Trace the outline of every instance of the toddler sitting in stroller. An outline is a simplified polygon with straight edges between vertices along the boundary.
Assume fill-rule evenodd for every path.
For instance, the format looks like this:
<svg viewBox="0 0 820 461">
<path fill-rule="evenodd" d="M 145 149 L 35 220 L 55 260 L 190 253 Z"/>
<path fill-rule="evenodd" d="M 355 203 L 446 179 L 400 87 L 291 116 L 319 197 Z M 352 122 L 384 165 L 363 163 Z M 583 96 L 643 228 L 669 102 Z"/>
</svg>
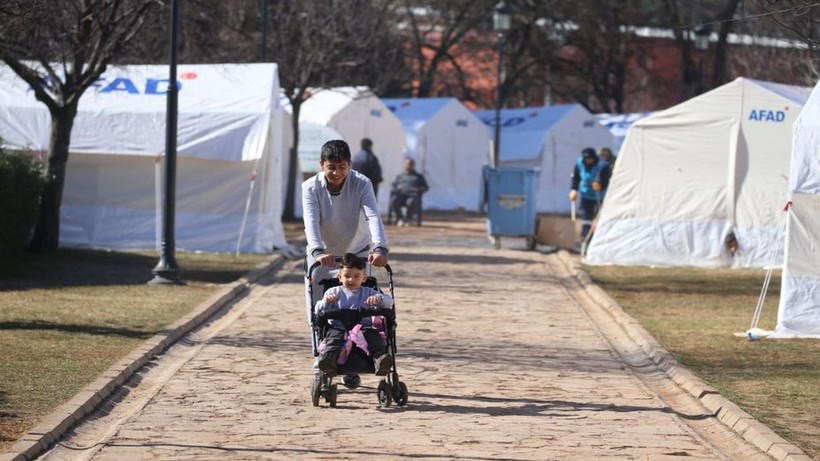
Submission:
<svg viewBox="0 0 820 461">
<path fill-rule="evenodd" d="M 336 375 L 337 363 L 345 363 L 351 348 L 354 344 L 371 356 L 374 361 L 375 375 L 383 376 L 388 373 L 393 363 L 393 358 L 386 350 L 386 335 L 379 328 L 383 317 L 364 317 L 356 324 L 351 326 L 338 319 L 329 319 L 322 342 L 319 346 L 319 369 L 327 374 Z M 319 313 L 334 309 L 358 311 L 359 307 L 366 306 L 385 308 L 392 308 L 393 301 L 392 297 L 362 284 L 368 279 L 365 272 L 366 260 L 352 253 L 346 253 L 342 259 L 338 275 L 341 285 L 329 288 L 324 294 L 323 299 L 317 302 L 314 312 Z"/>
</svg>

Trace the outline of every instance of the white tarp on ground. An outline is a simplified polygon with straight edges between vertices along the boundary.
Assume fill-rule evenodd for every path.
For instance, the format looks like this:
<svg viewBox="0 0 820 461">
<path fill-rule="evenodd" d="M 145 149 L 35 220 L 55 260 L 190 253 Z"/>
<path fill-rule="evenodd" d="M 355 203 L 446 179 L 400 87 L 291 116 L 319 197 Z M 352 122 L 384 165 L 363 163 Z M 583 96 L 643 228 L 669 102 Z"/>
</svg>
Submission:
<svg viewBox="0 0 820 461">
<path fill-rule="evenodd" d="M 176 243 L 179 250 L 236 251 L 261 252 L 287 246 L 281 221 L 282 197 L 280 188 L 287 172 L 287 160 L 282 151 L 282 113 L 278 98 L 279 88 L 276 64 L 179 65 L 178 160 L 176 190 Z M 73 129 L 61 213 L 61 244 L 68 246 L 126 249 L 156 248 L 157 208 L 157 166 L 164 164 L 166 113 L 167 66 L 110 66 L 98 83 L 83 94 Z M 45 105 L 36 101 L 30 88 L 5 65 L 0 68 L 0 135 L 8 148 L 28 148 L 43 153 L 48 147 L 51 120 Z M 249 197 L 250 203 L 241 244 L 239 238 Z"/>
<path fill-rule="evenodd" d="M 787 216 L 785 255 L 781 286 L 781 293 L 776 330 L 768 337 L 805 337 L 820 338 L 820 85 L 818 83 L 794 124 L 794 140 L 789 179 L 789 188 L 792 202 Z"/>
<path fill-rule="evenodd" d="M 603 147 L 613 148 L 613 139 L 609 131 L 598 123 L 590 113 L 579 104 L 571 104 L 546 107 L 537 107 L 501 110 L 500 125 L 501 125 L 499 162 L 501 167 L 537 167 L 541 169 L 537 187 L 536 208 L 537 212 L 570 214 L 570 203 L 567 197 L 571 186 L 571 179 L 576 159 L 580 156 L 583 149 L 589 147 L 597 150 Z M 495 110 L 476 111 L 477 116 L 486 124 L 492 134 L 495 124 Z"/>
<path fill-rule="evenodd" d="M 589 264 L 610 264 L 662 266 L 706 266 L 762 267 L 782 262 L 783 207 L 787 200 L 787 178 L 792 136 L 792 125 L 808 95 L 809 89 L 739 78 L 734 81 L 673 107 L 640 120 L 630 128 L 621 151 L 586 259 Z M 732 256 L 724 242 L 733 233 L 738 243 L 738 251 Z"/>
<path fill-rule="evenodd" d="M 639 113 L 627 113 L 623 114 L 611 113 L 595 114 L 594 117 L 600 124 L 608 129 L 613 136 L 614 146 L 613 152 L 616 156 L 623 143 L 629 127 L 635 122 L 652 114 L 652 112 L 641 112 Z"/>
<path fill-rule="evenodd" d="M 370 138 L 373 142 L 373 151 L 379 160 L 384 181 L 380 186 L 378 199 L 382 213 L 387 213 L 390 189 L 389 185 L 403 168 L 403 158 L 406 152 L 406 147 L 402 123 L 369 89 L 362 87 L 341 87 L 339 88 L 312 90 L 312 95 L 301 105 L 299 117 L 299 155 L 301 170 L 307 174 L 319 171 L 320 148 L 326 141 L 334 139 L 344 139 L 350 146 L 352 154 L 359 152 L 362 138 Z"/>
<path fill-rule="evenodd" d="M 478 211 L 483 166 L 489 163 L 489 145 L 490 136 L 483 123 L 455 98 L 420 98 L 406 99 L 402 98 L 386 99 L 381 101 L 400 119 L 404 127 L 408 155 L 416 160 L 416 167 L 427 179 L 430 189 L 424 196 L 423 205 L 425 209 L 451 210 L 460 208 L 474 211 Z"/>
</svg>

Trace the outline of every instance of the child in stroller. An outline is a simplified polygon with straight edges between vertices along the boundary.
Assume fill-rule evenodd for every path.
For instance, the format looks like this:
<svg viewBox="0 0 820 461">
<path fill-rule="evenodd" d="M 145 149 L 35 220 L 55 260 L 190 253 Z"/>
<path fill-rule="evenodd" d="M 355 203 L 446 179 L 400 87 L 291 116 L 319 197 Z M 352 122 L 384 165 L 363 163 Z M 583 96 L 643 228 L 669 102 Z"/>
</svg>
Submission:
<svg viewBox="0 0 820 461">
<path fill-rule="evenodd" d="M 375 375 L 385 376 L 393 364 L 392 356 L 387 351 L 383 316 L 364 316 L 354 325 L 353 319 L 329 318 L 324 329 L 324 336 L 319 346 L 319 369 L 329 375 L 335 375 L 337 371 L 337 362 L 344 365 L 354 344 L 374 359 Z M 326 290 L 322 299 L 317 302 L 315 309 L 317 316 L 335 309 L 341 310 L 356 311 L 361 307 L 392 308 L 393 301 L 391 296 L 363 285 L 367 278 L 365 271 L 366 265 L 365 260 L 352 253 L 346 253 L 342 259 L 339 270 L 338 279 L 341 285 L 332 287 Z"/>
<path fill-rule="evenodd" d="M 396 350 L 396 317 L 393 296 L 393 274 L 389 264 L 384 267 L 388 289 L 383 293 L 375 277 L 368 274 L 365 259 L 349 252 L 344 258 L 334 258 L 341 268 L 335 278 L 322 278 L 316 271 L 322 266 L 318 261 L 306 269 L 308 299 L 313 299 L 314 289 L 323 288 L 324 293 L 311 310 L 310 318 L 313 342 L 314 363 L 320 367 L 315 371 L 311 387 L 312 404 L 317 407 L 322 396 L 332 407 L 336 406 L 338 386 L 332 382 L 335 375 L 355 376 L 373 373 L 383 376 L 377 388 L 378 402 L 388 408 L 394 400 L 400 407 L 407 404 L 408 394 L 406 385 L 400 381 L 395 362 Z"/>
</svg>

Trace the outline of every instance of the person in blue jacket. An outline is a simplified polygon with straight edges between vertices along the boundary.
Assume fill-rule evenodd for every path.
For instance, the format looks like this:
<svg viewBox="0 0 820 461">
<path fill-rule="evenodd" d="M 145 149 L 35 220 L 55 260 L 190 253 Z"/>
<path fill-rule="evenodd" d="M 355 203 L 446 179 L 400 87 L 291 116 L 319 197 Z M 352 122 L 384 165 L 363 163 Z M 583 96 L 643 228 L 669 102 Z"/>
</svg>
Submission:
<svg viewBox="0 0 820 461">
<path fill-rule="evenodd" d="M 594 220 L 606 193 L 611 175 L 610 164 L 606 161 L 599 158 L 594 149 L 589 147 L 582 150 L 581 156 L 577 159 L 573 173 L 571 190 L 569 194 L 569 200 L 574 203 L 580 194 L 581 202 L 582 227 L 580 238 L 582 243 L 586 241 Z"/>
</svg>

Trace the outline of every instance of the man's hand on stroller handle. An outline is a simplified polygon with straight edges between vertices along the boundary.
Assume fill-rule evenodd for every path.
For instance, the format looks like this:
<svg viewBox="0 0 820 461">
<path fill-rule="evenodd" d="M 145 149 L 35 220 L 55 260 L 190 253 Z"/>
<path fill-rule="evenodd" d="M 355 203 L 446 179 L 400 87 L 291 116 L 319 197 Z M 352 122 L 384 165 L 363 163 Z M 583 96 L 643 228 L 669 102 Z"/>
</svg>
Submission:
<svg viewBox="0 0 820 461">
<path fill-rule="evenodd" d="M 368 262 L 373 266 L 378 267 L 384 267 L 388 262 L 387 256 L 381 253 L 374 252 L 369 254 L 368 258 Z"/>
<path fill-rule="evenodd" d="M 335 257 L 331 254 L 323 253 L 315 257 L 315 263 L 332 268 L 336 267 L 337 263 L 341 262 L 341 258 Z M 367 262 L 373 266 L 378 267 L 385 267 L 388 263 L 388 257 L 384 254 L 376 252 L 368 254 Z"/>
<path fill-rule="evenodd" d="M 316 256 L 315 261 L 321 265 L 327 266 L 332 268 L 336 266 L 337 259 L 331 254 L 324 253 Z"/>
</svg>

